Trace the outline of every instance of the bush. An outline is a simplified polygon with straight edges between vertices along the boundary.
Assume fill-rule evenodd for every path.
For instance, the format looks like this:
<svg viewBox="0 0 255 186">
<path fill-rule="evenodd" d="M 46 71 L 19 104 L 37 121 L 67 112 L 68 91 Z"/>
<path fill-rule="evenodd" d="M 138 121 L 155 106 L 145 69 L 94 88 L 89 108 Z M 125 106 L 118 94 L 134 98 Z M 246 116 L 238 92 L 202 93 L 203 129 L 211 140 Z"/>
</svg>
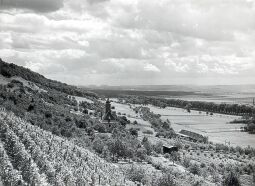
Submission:
<svg viewBox="0 0 255 186">
<path fill-rule="evenodd" d="M 138 131 L 139 129 L 134 128 L 130 128 L 129 130 L 131 135 L 138 137 Z"/>
<path fill-rule="evenodd" d="M 190 158 L 184 157 L 183 161 L 183 165 L 186 169 L 187 168 L 191 165 L 190 161 L 191 162 Z"/>
<path fill-rule="evenodd" d="M 127 170 L 127 176 L 131 181 L 135 182 L 139 182 L 145 184 L 146 182 L 145 175 L 146 177 L 145 170 L 143 168 L 136 166 L 132 166 L 131 168 Z"/>
<path fill-rule="evenodd" d="M 150 142 L 147 137 L 144 137 L 142 142 L 143 146 L 146 150 L 147 155 L 151 155 L 153 151 L 153 148 Z"/>
<path fill-rule="evenodd" d="M 153 145 L 153 149 L 156 153 L 161 154 L 162 154 L 163 148 L 163 143 L 161 142 L 157 142 L 157 144 L 155 145 Z"/>
<path fill-rule="evenodd" d="M 241 185 L 238 175 L 232 171 L 230 171 L 230 172 L 223 176 L 223 180 L 222 185 L 225 186 L 241 186 Z"/>
<path fill-rule="evenodd" d="M 52 118 L 52 113 L 51 113 L 48 111 L 45 112 L 45 117 L 48 118 Z"/>
<path fill-rule="evenodd" d="M 9 88 L 13 88 L 14 86 L 14 84 L 12 83 L 8 83 L 7 86 Z"/>
<path fill-rule="evenodd" d="M 96 123 L 93 128 L 96 130 L 101 133 L 105 133 L 106 131 L 106 126 L 104 124 L 100 123 Z"/>
<path fill-rule="evenodd" d="M 202 168 L 206 167 L 205 163 L 201 163 L 200 166 Z"/>
<path fill-rule="evenodd" d="M 96 137 L 93 142 L 93 148 L 97 153 L 102 154 L 103 150 L 105 146 L 105 142 L 104 144 L 103 140 L 98 137 Z"/>
<path fill-rule="evenodd" d="M 189 168 L 189 170 L 192 174 L 201 175 L 201 170 L 198 164 L 196 163 L 192 164 Z"/>
<path fill-rule="evenodd" d="M 62 136 L 69 137 L 67 138 L 72 137 L 72 134 L 69 130 L 65 129 L 61 129 L 61 132 L 60 132 Z"/>
<path fill-rule="evenodd" d="M 136 156 L 141 160 L 145 160 L 146 158 L 147 150 L 145 148 L 141 147 L 137 149 Z"/>
<path fill-rule="evenodd" d="M 175 177 L 169 173 L 165 173 L 157 180 L 155 185 L 162 186 L 173 186 L 177 185 L 175 181 Z"/>
<path fill-rule="evenodd" d="M 12 77 L 11 73 L 9 72 L 5 69 L 1 69 L 1 74 L 5 77 L 9 78 Z"/>
</svg>

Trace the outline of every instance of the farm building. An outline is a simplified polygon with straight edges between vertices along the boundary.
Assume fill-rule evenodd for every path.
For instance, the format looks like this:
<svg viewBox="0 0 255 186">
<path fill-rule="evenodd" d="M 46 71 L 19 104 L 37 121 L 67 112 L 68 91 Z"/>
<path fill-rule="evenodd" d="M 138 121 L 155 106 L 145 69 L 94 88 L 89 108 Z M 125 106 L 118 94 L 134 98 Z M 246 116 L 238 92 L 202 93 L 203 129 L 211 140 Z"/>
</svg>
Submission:
<svg viewBox="0 0 255 186">
<path fill-rule="evenodd" d="M 208 138 L 204 136 L 195 132 L 190 131 L 182 129 L 179 133 L 176 134 L 182 138 L 193 141 L 206 141 L 207 139 Z"/>
</svg>

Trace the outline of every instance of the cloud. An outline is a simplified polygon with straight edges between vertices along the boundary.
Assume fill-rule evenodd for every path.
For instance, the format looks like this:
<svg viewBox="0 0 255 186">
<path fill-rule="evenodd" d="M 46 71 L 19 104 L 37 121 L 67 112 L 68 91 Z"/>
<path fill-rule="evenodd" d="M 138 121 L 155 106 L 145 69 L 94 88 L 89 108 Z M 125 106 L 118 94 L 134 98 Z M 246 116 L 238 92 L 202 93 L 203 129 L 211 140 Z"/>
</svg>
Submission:
<svg viewBox="0 0 255 186">
<path fill-rule="evenodd" d="M 254 50 L 255 44 L 255 6 L 253 1 L 230 0 L 160 0 L 156 1 L 140 0 L 61 0 L 52 1 L 24 0 L 3 0 L 0 13 L 0 55 L 4 60 L 28 67 L 48 77 L 75 84 L 89 84 L 93 83 L 108 84 L 151 84 L 168 84 L 170 78 L 172 83 L 187 82 L 187 79 L 203 83 L 207 77 L 214 82 L 212 78 L 220 78 L 230 83 L 238 83 L 237 75 L 244 82 L 249 83 L 255 72 L 255 54 Z"/>
<path fill-rule="evenodd" d="M 153 72 L 160 72 L 160 69 L 154 65 L 152 64 L 146 64 L 146 66 L 144 66 L 144 70 L 146 71 Z"/>
<path fill-rule="evenodd" d="M 55 11 L 63 7 L 63 0 L 2 0 L 1 3 L 1 9 L 20 9 L 31 10 L 37 12 L 50 12 Z"/>
</svg>

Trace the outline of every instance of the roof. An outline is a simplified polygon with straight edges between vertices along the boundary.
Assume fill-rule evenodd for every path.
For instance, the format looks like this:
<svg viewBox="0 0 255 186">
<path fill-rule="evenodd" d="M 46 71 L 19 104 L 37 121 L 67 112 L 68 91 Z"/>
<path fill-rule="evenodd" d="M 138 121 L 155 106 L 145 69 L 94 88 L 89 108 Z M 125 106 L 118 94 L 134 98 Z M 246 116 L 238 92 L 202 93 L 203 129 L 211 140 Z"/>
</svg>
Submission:
<svg viewBox="0 0 255 186">
<path fill-rule="evenodd" d="M 196 140 L 200 140 L 206 138 L 204 136 L 195 132 L 190 131 L 186 130 L 184 130 L 182 129 L 179 133 L 179 135 L 186 137 L 188 137 Z"/>
<path fill-rule="evenodd" d="M 171 149 L 172 148 L 176 148 L 176 146 L 172 146 L 162 145 L 164 147 Z"/>
</svg>

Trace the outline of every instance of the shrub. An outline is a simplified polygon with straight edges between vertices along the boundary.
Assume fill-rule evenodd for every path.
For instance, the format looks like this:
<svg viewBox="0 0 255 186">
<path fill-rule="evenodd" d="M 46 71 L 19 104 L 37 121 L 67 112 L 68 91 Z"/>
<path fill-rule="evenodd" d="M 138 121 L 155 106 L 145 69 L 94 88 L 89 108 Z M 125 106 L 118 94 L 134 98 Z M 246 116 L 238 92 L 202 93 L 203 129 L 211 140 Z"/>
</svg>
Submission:
<svg viewBox="0 0 255 186">
<path fill-rule="evenodd" d="M 223 180 L 222 185 L 225 186 L 239 186 L 241 185 L 240 182 L 238 175 L 232 171 L 230 171 L 230 172 L 223 176 Z"/>
<path fill-rule="evenodd" d="M 69 130 L 65 129 L 61 129 L 61 132 L 60 132 L 62 136 L 69 137 L 67 138 L 72 137 L 72 134 Z"/>
<path fill-rule="evenodd" d="M 14 87 L 14 83 L 8 83 L 7 86 L 9 88 L 13 88 Z"/>
<path fill-rule="evenodd" d="M 142 148 L 138 148 L 136 154 L 137 157 L 141 160 L 145 160 L 147 152 L 147 150 L 146 149 L 141 147 Z"/>
<path fill-rule="evenodd" d="M 201 163 L 200 166 L 202 168 L 206 167 L 205 163 Z"/>
<path fill-rule="evenodd" d="M 5 77 L 9 78 L 12 77 L 11 73 L 9 72 L 5 69 L 1 69 L 1 74 Z"/>
<path fill-rule="evenodd" d="M 163 147 L 163 143 L 161 142 L 157 142 L 157 144 L 152 146 L 154 147 L 153 148 L 156 153 L 161 154 L 162 154 L 163 149 L 162 145 Z"/>
<path fill-rule="evenodd" d="M 105 145 L 105 144 L 100 138 L 96 137 L 93 142 L 93 148 L 97 153 L 101 154 L 103 152 Z"/>
<path fill-rule="evenodd" d="M 189 170 L 192 174 L 201 175 L 201 170 L 198 164 L 196 163 L 192 164 L 189 168 Z"/>
<path fill-rule="evenodd" d="M 106 126 L 105 125 L 101 123 L 98 123 L 94 125 L 94 129 L 101 133 L 105 133 L 106 131 Z"/>
<path fill-rule="evenodd" d="M 139 129 L 134 128 L 130 128 L 129 130 L 131 135 L 138 137 L 138 131 Z"/>
<path fill-rule="evenodd" d="M 158 179 L 156 182 L 156 185 L 161 186 L 173 186 L 177 185 L 175 181 L 175 177 L 169 173 L 163 173 L 163 175 L 159 178 Z"/>
<path fill-rule="evenodd" d="M 145 170 L 143 168 L 136 166 L 132 166 L 131 168 L 127 170 L 127 176 L 130 180 L 134 182 L 138 182 L 142 183 L 146 182 L 145 175 L 146 177 Z"/>
<path fill-rule="evenodd" d="M 179 140 L 178 140 L 174 142 L 174 147 L 175 145 L 178 149 L 182 149 L 182 145 L 183 146 L 181 141 Z"/>
<path fill-rule="evenodd" d="M 52 118 L 52 113 L 51 113 L 48 111 L 45 112 L 45 117 L 48 118 Z"/>
<path fill-rule="evenodd" d="M 183 166 L 187 168 L 189 167 L 191 163 L 189 162 L 191 162 L 190 158 L 184 157 L 183 162 Z"/>
</svg>

